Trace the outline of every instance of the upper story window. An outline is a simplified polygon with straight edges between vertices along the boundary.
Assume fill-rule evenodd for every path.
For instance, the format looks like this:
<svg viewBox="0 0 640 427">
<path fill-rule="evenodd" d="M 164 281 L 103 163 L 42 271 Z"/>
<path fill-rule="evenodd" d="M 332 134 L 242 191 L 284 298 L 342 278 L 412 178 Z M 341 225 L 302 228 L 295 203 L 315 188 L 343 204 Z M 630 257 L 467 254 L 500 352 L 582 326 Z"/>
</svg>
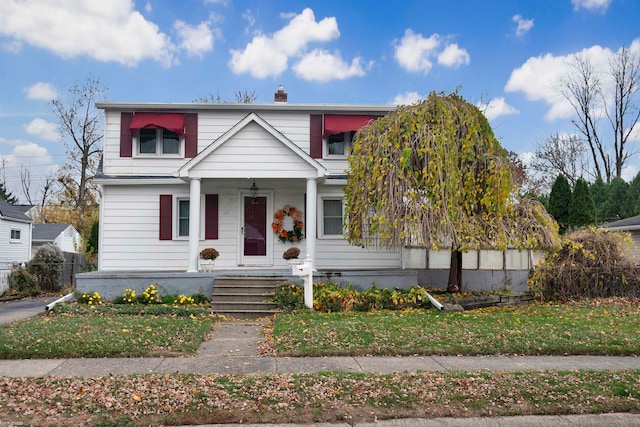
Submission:
<svg viewBox="0 0 640 427">
<path fill-rule="evenodd" d="M 310 154 L 312 158 L 337 158 L 335 159 L 344 158 L 350 154 L 352 141 L 355 134 L 358 130 L 376 120 L 380 116 L 349 114 L 311 114 L 309 118 L 310 142 Z"/>
<path fill-rule="evenodd" d="M 122 112 L 120 130 L 120 157 L 151 157 L 155 156 L 162 157 L 180 157 L 191 158 L 197 156 L 198 136 L 198 113 L 132 112 Z"/>
<path fill-rule="evenodd" d="M 19 242 L 21 239 L 21 230 L 19 229 L 11 229 L 10 236 L 12 242 Z"/>
<path fill-rule="evenodd" d="M 351 151 L 352 141 L 355 134 L 353 130 L 348 132 L 343 132 L 333 135 L 328 135 L 325 139 L 323 158 L 345 158 Z"/>
<path fill-rule="evenodd" d="M 138 154 L 143 155 L 182 155 L 182 144 L 183 138 L 176 133 L 164 128 L 159 128 L 150 128 L 141 129 L 137 132 L 138 150 Z"/>
</svg>

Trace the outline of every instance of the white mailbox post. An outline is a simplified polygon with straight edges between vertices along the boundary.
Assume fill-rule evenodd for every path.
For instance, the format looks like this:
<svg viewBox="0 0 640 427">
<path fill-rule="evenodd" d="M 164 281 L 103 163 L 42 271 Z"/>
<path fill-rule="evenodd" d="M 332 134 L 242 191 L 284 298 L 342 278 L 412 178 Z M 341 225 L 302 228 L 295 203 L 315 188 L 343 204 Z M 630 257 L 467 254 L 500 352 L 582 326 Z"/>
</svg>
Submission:
<svg viewBox="0 0 640 427">
<path fill-rule="evenodd" d="M 313 309 L 313 268 L 312 261 L 309 255 L 307 256 L 302 264 L 292 266 L 292 274 L 295 276 L 299 276 L 303 278 L 304 282 L 304 298 L 305 306 L 309 308 Z"/>
</svg>

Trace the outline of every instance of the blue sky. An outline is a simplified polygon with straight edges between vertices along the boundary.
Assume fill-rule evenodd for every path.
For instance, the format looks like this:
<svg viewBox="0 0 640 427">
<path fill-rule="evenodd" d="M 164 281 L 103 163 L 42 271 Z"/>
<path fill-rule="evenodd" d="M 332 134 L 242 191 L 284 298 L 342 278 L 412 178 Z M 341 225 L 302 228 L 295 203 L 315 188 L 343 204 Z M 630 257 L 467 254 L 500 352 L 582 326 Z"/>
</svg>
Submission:
<svg viewBox="0 0 640 427">
<path fill-rule="evenodd" d="M 521 154 L 530 152 L 551 133 L 572 133 L 571 112 L 554 88 L 559 77 L 566 73 L 569 60 L 576 54 L 586 55 L 604 68 L 609 58 L 623 45 L 640 55 L 640 2 L 636 0 L 406 1 L 349 0 L 295 1 L 244 0 L 0 0 L 0 152 L 8 188 L 20 198 L 20 164 L 28 164 L 35 182 L 65 162 L 65 149 L 57 136 L 56 121 L 46 102 L 53 97 L 64 97 L 69 87 L 91 75 L 100 79 L 107 88 L 109 101 L 158 102 L 187 102 L 212 94 L 233 100 L 235 90 L 255 90 L 259 102 L 270 103 L 278 85 L 284 85 L 290 103 L 411 103 L 433 91 L 458 91 L 470 102 L 483 107 L 503 147 Z M 640 169 L 640 159 L 634 158 L 626 174 L 631 177 Z"/>
</svg>

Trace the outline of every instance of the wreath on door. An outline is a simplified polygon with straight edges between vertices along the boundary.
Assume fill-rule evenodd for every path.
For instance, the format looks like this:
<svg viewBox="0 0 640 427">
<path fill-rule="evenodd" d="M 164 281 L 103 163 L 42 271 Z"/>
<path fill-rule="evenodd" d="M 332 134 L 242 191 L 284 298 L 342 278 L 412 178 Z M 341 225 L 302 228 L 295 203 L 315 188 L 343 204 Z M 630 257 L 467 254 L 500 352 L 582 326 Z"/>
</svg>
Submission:
<svg viewBox="0 0 640 427">
<path fill-rule="evenodd" d="M 293 207 L 285 204 L 282 209 L 277 210 L 274 215 L 274 220 L 272 224 L 272 228 L 280 241 L 284 243 L 288 241 L 291 242 L 297 242 L 303 239 L 302 229 L 304 228 L 304 223 L 302 220 L 302 212 Z M 284 229 L 283 225 L 284 219 L 289 215 L 293 220 L 293 228 L 289 230 Z"/>
</svg>

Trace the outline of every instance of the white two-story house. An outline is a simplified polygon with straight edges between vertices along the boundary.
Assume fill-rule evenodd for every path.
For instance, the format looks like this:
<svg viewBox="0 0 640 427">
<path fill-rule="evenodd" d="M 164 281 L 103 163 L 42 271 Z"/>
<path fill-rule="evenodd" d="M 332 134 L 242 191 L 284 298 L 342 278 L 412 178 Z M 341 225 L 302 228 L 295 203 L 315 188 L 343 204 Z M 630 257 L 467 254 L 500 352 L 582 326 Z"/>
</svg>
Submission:
<svg viewBox="0 0 640 427">
<path fill-rule="evenodd" d="M 104 154 L 96 181 L 102 188 L 98 261 L 99 279 L 84 288 L 93 289 L 110 274 L 127 282 L 125 274 L 145 273 L 147 282 L 180 273 L 180 281 L 199 272 L 199 251 L 212 246 L 221 253 L 215 264 L 215 274 L 271 274 L 291 272 L 281 254 L 289 247 L 296 246 L 312 259 L 318 277 L 367 287 L 374 283 L 384 286 L 399 286 L 422 283 L 445 286 L 449 256 L 427 251 L 390 250 L 349 245 L 344 235 L 344 188 L 352 137 L 357 130 L 396 108 L 390 105 L 289 104 L 283 89 L 279 88 L 271 104 L 179 103 L 131 103 L 103 102 L 96 105 L 105 111 Z M 466 269 L 504 270 L 510 258 L 501 253 L 485 255 L 466 253 L 463 263 Z M 525 270 L 525 275 L 516 280 L 526 283 L 526 271 L 529 266 L 526 254 L 515 254 L 514 269 Z M 488 281 L 504 283 L 503 276 Z M 431 272 L 428 278 L 421 277 L 429 268 Z M 80 287 L 88 276 L 78 280 Z"/>
</svg>

